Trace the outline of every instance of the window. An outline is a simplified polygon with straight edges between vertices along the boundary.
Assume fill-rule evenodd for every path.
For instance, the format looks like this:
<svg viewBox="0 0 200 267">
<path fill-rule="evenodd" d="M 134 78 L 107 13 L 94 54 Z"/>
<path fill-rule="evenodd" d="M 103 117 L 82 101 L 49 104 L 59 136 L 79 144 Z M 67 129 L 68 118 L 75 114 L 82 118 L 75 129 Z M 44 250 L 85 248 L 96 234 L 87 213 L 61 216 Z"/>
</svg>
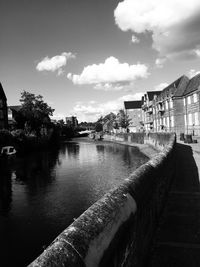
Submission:
<svg viewBox="0 0 200 267">
<path fill-rule="evenodd" d="M 184 115 L 184 120 L 186 126 L 187 124 L 187 119 L 186 115 Z"/>
<path fill-rule="evenodd" d="M 198 114 L 198 112 L 195 112 L 194 115 L 194 123 L 195 125 L 199 125 Z"/>
<path fill-rule="evenodd" d="M 193 123 L 192 122 L 192 114 L 190 114 L 192 113 L 188 114 L 188 125 L 190 125 L 190 127 Z"/>
<path fill-rule="evenodd" d="M 192 97 L 188 96 L 187 101 L 188 105 L 191 104 L 191 98 Z"/>
<path fill-rule="evenodd" d="M 170 108 L 173 108 L 173 102 L 171 98 L 169 104 L 170 102 Z"/>
<path fill-rule="evenodd" d="M 186 104 L 185 98 L 184 97 L 183 101 L 184 107 Z"/>
<path fill-rule="evenodd" d="M 166 106 L 166 110 L 168 110 L 168 102 L 167 100 L 165 104 Z"/>
<path fill-rule="evenodd" d="M 193 96 L 193 100 L 195 104 L 197 101 L 197 93 L 194 93 Z"/>
<path fill-rule="evenodd" d="M 167 127 L 169 127 L 169 117 L 165 118 L 167 119 Z"/>
<path fill-rule="evenodd" d="M 171 127 L 174 127 L 174 116 L 171 116 Z"/>
</svg>

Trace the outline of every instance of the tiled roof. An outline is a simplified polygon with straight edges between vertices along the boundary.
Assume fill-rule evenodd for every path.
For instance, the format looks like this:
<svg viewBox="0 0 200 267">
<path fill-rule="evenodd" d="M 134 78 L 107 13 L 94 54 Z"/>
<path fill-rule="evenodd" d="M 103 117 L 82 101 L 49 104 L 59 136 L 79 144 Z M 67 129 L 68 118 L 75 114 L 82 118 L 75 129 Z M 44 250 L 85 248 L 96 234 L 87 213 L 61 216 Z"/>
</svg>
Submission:
<svg viewBox="0 0 200 267">
<path fill-rule="evenodd" d="M 157 96 L 160 95 L 161 91 L 147 91 L 147 93 L 149 101 L 152 101 L 155 95 Z"/>
<path fill-rule="evenodd" d="M 196 90 L 197 90 L 200 85 L 200 74 L 198 74 L 192 78 L 189 82 L 184 92 L 184 95 L 190 94 L 192 92 Z"/>
<path fill-rule="evenodd" d="M 8 108 L 11 108 L 9 109 L 13 110 L 17 112 L 21 109 L 21 105 L 16 105 L 14 106 L 8 106 Z"/>
<path fill-rule="evenodd" d="M 177 89 L 174 94 L 175 97 L 178 97 L 183 96 L 185 90 L 189 82 L 189 78 L 186 76 L 184 75 L 180 77 L 179 80 L 177 87 L 176 85 Z"/>
<path fill-rule="evenodd" d="M 142 101 L 124 101 L 125 110 L 126 109 L 137 109 L 141 108 L 142 104 Z"/>
<path fill-rule="evenodd" d="M 159 98 L 165 98 L 171 95 L 171 96 L 178 97 L 182 96 L 184 92 L 189 81 L 188 77 L 184 75 L 180 77 L 165 88 L 162 91 Z"/>
<path fill-rule="evenodd" d="M 4 98 L 6 101 L 7 99 L 3 89 L 1 82 L 0 84 L 0 98 Z"/>
</svg>

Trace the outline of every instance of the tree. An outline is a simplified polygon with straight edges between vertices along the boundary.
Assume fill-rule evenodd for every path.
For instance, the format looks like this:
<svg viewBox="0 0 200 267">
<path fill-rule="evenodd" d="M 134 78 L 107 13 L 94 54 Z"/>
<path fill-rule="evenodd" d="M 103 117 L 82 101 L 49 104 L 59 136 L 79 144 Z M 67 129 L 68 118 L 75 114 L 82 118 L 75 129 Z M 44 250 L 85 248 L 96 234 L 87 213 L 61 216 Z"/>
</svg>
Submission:
<svg viewBox="0 0 200 267">
<path fill-rule="evenodd" d="M 102 123 L 101 122 L 97 122 L 95 126 L 95 131 L 97 132 L 101 132 L 103 129 Z"/>
<path fill-rule="evenodd" d="M 117 115 L 118 121 L 119 126 L 125 129 L 129 126 L 131 119 L 129 119 L 128 115 L 125 113 L 123 109 L 119 110 L 119 111 Z"/>
<path fill-rule="evenodd" d="M 40 131 L 42 127 L 46 127 L 50 124 L 50 120 L 49 116 L 53 115 L 54 108 L 53 110 L 48 104 L 43 101 L 43 97 L 41 95 L 37 95 L 30 93 L 26 91 L 21 92 L 21 97 L 20 101 L 22 104 L 22 106 L 20 110 L 21 113 L 25 119 L 25 125 L 29 132 L 33 131 L 37 132 L 36 133 L 38 137 L 40 135 Z"/>
</svg>

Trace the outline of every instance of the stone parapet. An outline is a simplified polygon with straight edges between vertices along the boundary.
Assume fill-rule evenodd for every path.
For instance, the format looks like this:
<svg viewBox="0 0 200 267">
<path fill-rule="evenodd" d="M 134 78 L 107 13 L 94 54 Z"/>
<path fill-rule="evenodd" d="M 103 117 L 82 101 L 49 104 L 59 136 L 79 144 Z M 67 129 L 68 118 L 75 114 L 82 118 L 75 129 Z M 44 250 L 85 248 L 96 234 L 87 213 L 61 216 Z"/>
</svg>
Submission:
<svg viewBox="0 0 200 267">
<path fill-rule="evenodd" d="M 118 187 L 109 192 L 101 199 L 95 203 L 78 218 L 56 238 L 53 242 L 36 260 L 29 265 L 29 267 L 64 266 L 144 266 L 148 260 L 151 246 L 152 238 L 154 234 L 167 196 L 174 172 L 174 157 L 175 135 L 172 134 L 161 141 L 159 136 L 157 143 L 155 142 L 156 136 L 149 136 L 147 140 L 151 140 L 151 145 L 157 144 L 162 147 L 162 151 L 153 158 L 139 168 Z"/>
</svg>

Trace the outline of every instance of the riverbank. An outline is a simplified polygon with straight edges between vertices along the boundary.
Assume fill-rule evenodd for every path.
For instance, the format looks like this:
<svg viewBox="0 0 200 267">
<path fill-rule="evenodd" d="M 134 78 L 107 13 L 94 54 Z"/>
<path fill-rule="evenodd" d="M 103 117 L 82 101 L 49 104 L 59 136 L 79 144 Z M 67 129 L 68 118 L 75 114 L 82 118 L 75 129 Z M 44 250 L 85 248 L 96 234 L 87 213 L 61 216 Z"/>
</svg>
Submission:
<svg viewBox="0 0 200 267">
<path fill-rule="evenodd" d="M 134 142 L 122 141 L 112 140 L 112 141 L 107 139 L 99 140 L 94 140 L 88 137 L 81 137 L 79 138 L 74 138 L 68 141 L 68 142 L 72 142 L 81 141 L 93 143 L 97 144 L 101 144 L 106 142 L 110 143 L 114 143 L 124 145 L 138 148 L 139 151 L 150 159 L 152 159 L 155 155 L 159 153 L 160 151 L 154 147 L 146 144 L 139 144 Z"/>
</svg>

